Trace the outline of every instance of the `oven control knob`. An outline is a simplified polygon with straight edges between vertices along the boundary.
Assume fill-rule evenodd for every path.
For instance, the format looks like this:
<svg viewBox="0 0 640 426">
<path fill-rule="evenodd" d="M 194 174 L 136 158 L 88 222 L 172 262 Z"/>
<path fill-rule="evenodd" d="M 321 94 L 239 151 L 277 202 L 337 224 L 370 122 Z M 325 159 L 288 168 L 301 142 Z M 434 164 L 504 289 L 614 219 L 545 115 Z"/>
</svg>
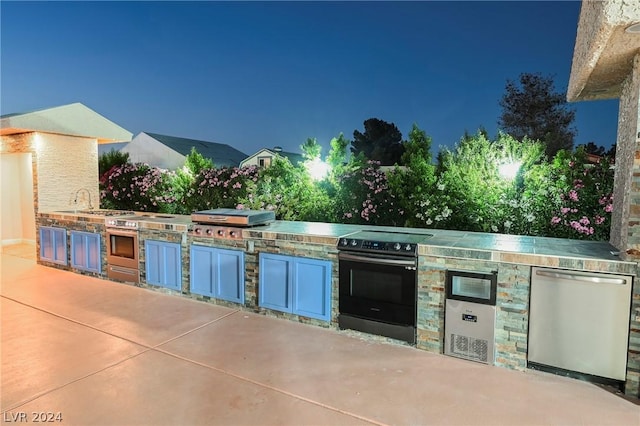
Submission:
<svg viewBox="0 0 640 426">
<path fill-rule="evenodd" d="M 345 238 L 343 238 L 342 240 L 341 238 L 340 245 L 345 246 L 349 245 L 348 244 L 348 240 Z"/>
<path fill-rule="evenodd" d="M 352 247 L 353 246 L 357 246 L 358 243 L 356 239 L 352 239 L 350 243 Z"/>
<path fill-rule="evenodd" d="M 406 252 L 407 251 L 411 251 L 412 249 L 411 245 L 409 244 L 408 243 L 405 247 Z"/>
<path fill-rule="evenodd" d="M 217 235 L 221 237 L 223 237 L 225 235 L 225 231 L 221 229 L 217 231 Z"/>
<path fill-rule="evenodd" d="M 194 231 L 195 234 L 200 235 L 202 232 L 201 228 L 195 228 Z"/>
<path fill-rule="evenodd" d="M 236 231 L 230 231 L 230 237 L 234 238 L 235 237 L 237 236 Z"/>
<path fill-rule="evenodd" d="M 398 249 L 399 251 L 401 247 L 400 243 L 395 243 L 393 246 L 394 250 L 398 251 Z"/>
<path fill-rule="evenodd" d="M 212 231 L 211 229 L 206 229 L 206 233 L 207 235 L 211 235 Z"/>
</svg>

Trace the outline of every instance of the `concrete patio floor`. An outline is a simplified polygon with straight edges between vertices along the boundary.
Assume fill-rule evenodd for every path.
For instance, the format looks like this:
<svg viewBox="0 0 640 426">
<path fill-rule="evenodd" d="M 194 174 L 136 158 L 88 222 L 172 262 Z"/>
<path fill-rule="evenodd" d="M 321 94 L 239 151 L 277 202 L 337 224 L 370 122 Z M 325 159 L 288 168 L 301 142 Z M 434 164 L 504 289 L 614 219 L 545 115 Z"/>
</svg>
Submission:
<svg viewBox="0 0 640 426">
<path fill-rule="evenodd" d="M 222 307 L 37 265 L 33 258 L 34 246 L 4 246 L 1 256 L 1 399 L 2 423 L 18 423 L 22 412 L 32 422 L 34 412 L 60 413 L 64 425 L 339 425 L 343 424 L 478 425 L 640 425 L 640 406 L 600 387 L 585 382 L 534 371 L 518 372 L 430 353 L 401 345 L 378 342 L 352 333 L 335 331 Z"/>
</svg>

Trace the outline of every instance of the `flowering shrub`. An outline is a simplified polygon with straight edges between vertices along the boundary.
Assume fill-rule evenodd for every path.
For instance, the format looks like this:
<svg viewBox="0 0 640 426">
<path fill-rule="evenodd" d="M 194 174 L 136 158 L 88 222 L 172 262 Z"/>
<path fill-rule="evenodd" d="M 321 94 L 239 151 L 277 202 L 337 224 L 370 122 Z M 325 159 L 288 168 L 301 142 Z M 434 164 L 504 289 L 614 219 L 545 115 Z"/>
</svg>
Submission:
<svg viewBox="0 0 640 426">
<path fill-rule="evenodd" d="M 517 141 L 508 135 L 499 134 L 495 140 L 488 140 L 486 133 L 466 135 L 454 151 L 441 151 L 436 167 L 431 163 L 430 138 L 414 125 L 405 146 L 404 165 L 385 173 L 378 162 L 353 158 L 347 163 L 345 159 L 348 142 L 342 135 L 331 142 L 332 149 L 328 157 L 334 168 L 326 179 L 314 183 L 304 167 L 292 165 L 286 158 L 276 158 L 270 167 L 260 169 L 256 167 L 215 169 L 208 166 L 192 152 L 192 166 L 174 173 L 140 164 L 115 165 L 100 178 L 101 207 L 107 208 L 189 214 L 193 211 L 214 208 L 266 209 L 275 211 L 277 219 L 380 225 L 421 227 L 598 240 L 607 240 L 610 232 L 613 190 L 613 171 L 607 158 L 590 165 L 582 148 L 572 152 L 560 151 L 550 163 L 544 159 L 542 145 L 528 140 Z M 514 181 L 499 176 L 497 166 L 516 159 L 523 163 Z"/>
<path fill-rule="evenodd" d="M 390 191 L 386 175 L 379 167 L 381 163 L 374 161 L 369 161 L 364 164 L 354 166 L 355 170 L 348 171 L 338 177 L 338 185 L 336 197 L 336 219 L 342 223 L 403 226 L 404 222 L 404 212 L 400 207 L 394 194 Z"/>
<path fill-rule="evenodd" d="M 213 168 L 201 170 L 194 180 L 194 187 L 188 194 L 189 199 L 188 203 L 192 209 L 192 211 L 216 208 L 235 208 L 239 200 L 247 195 L 247 184 L 258 181 L 258 173 L 259 169 L 255 166 L 242 167 L 244 168 L 230 167 L 225 167 L 217 169 Z"/>
<path fill-rule="evenodd" d="M 613 170 L 610 166 L 608 158 L 602 158 L 595 164 L 587 164 L 584 151 L 579 150 L 570 157 L 558 159 L 565 164 L 565 187 L 560 191 L 553 216 L 549 219 L 551 226 L 550 232 L 553 236 L 585 239 L 608 240 L 610 232 L 611 214 L 613 207 Z"/>
<path fill-rule="evenodd" d="M 101 177 L 100 184 L 101 207 L 106 208 L 155 212 L 168 210 L 168 205 L 176 201 L 171 189 L 171 181 L 173 173 L 141 163 L 132 164 L 128 163 L 114 166 Z"/>
</svg>

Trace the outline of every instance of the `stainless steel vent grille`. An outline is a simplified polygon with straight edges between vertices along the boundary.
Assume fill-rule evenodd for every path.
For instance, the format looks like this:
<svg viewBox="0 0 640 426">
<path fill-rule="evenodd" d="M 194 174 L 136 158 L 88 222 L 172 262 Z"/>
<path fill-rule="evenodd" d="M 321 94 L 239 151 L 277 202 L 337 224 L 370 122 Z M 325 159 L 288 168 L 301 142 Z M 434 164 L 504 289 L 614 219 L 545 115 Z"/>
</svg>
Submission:
<svg viewBox="0 0 640 426">
<path fill-rule="evenodd" d="M 487 340 L 477 339 L 466 336 L 454 334 L 452 332 L 450 342 L 450 351 L 451 353 L 466 359 L 488 363 L 488 349 L 489 343 Z"/>
</svg>

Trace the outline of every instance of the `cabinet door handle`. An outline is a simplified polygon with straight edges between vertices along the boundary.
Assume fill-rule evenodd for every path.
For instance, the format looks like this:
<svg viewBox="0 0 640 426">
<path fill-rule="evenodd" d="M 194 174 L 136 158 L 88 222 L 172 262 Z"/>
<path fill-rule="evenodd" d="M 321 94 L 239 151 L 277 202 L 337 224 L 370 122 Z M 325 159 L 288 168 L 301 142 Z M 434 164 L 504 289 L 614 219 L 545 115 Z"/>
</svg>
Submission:
<svg viewBox="0 0 640 426">
<path fill-rule="evenodd" d="M 536 275 L 554 278 L 562 279 L 585 282 L 604 284 L 608 284 L 625 285 L 628 280 L 621 278 L 611 278 L 600 276 L 592 276 L 575 274 L 570 272 L 553 271 L 543 270 L 537 270 Z"/>
</svg>

